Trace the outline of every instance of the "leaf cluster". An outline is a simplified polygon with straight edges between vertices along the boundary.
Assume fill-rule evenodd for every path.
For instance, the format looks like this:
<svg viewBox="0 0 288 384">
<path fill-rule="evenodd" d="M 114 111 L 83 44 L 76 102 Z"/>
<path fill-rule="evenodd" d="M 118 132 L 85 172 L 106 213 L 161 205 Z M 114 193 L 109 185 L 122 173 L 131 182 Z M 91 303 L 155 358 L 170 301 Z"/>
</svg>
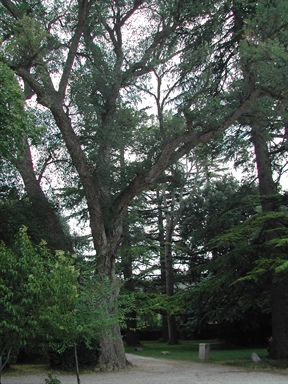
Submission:
<svg viewBox="0 0 288 384">
<path fill-rule="evenodd" d="M 207 244 L 207 250 L 211 251 L 211 256 L 199 269 L 202 277 L 199 283 L 183 294 L 183 303 L 189 296 L 194 313 L 190 314 L 195 326 L 203 321 L 230 322 L 243 320 L 247 313 L 261 314 L 270 312 L 270 289 L 273 282 L 278 282 L 287 279 L 287 237 L 288 219 L 285 204 L 279 211 L 262 212 L 259 208 L 262 200 L 259 196 L 249 197 L 250 203 L 257 210 L 243 221 L 218 235 Z M 285 202 L 285 196 L 275 195 L 263 197 L 275 202 Z"/>
</svg>

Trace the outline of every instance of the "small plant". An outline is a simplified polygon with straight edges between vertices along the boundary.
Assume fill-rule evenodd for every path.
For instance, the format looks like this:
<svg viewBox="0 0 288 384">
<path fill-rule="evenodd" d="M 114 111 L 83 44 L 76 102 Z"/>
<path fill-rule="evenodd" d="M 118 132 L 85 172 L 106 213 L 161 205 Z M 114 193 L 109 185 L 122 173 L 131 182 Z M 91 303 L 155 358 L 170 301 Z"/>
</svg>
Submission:
<svg viewBox="0 0 288 384">
<path fill-rule="evenodd" d="M 48 379 L 45 379 L 45 384 L 61 384 L 60 380 L 59 380 L 55 377 L 52 376 L 52 374 L 48 374 Z"/>
</svg>

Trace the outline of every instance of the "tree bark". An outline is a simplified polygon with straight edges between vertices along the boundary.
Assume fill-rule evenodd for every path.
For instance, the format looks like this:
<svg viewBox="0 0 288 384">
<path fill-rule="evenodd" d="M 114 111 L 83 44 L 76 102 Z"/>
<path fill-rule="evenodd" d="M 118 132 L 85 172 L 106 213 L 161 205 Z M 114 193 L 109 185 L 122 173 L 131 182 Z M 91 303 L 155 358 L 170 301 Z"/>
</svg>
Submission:
<svg viewBox="0 0 288 384">
<path fill-rule="evenodd" d="M 100 350 L 101 351 L 98 364 L 96 369 L 103 371 L 111 371 L 121 369 L 127 366 L 128 362 L 125 355 L 125 351 L 123 341 L 121 335 L 119 323 L 115 325 L 111 326 L 100 334 L 99 338 Z"/>
<path fill-rule="evenodd" d="M 274 359 L 288 359 L 288 285 L 287 278 L 279 276 L 275 280 L 275 276 L 272 276 L 271 287 L 271 303 L 272 325 L 272 335 L 273 341 L 271 346 L 270 357 Z M 275 195 L 277 192 L 276 186 L 272 177 L 272 170 L 267 143 L 266 134 L 266 130 L 253 123 L 252 130 L 252 140 L 254 145 L 257 167 L 260 195 L 263 196 Z M 278 237 L 277 233 L 273 229 L 276 223 L 272 220 L 266 224 L 265 233 L 265 240 L 271 240 Z M 268 200 L 262 200 L 262 208 L 263 212 L 275 211 L 279 208 L 267 199 Z M 272 255 L 267 255 L 267 257 L 273 257 L 273 253 Z"/>
<path fill-rule="evenodd" d="M 102 329 L 98 337 L 101 351 L 97 368 L 98 370 L 109 371 L 117 370 L 125 367 L 128 363 L 125 354 L 124 346 L 121 334 L 119 323 L 117 320 L 118 297 L 120 288 L 120 279 L 116 277 L 109 281 L 109 286 L 107 286 L 107 281 L 106 276 L 103 276 L 103 286 L 108 288 L 102 293 L 101 298 L 104 304 L 104 309 L 107 321 L 112 323 Z"/>
</svg>

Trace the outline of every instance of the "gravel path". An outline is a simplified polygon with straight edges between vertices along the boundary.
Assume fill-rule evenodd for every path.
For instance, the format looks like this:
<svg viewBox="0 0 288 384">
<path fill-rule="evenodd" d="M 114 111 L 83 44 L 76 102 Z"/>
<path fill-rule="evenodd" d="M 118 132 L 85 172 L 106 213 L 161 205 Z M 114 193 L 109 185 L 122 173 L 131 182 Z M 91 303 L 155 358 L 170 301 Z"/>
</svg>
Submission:
<svg viewBox="0 0 288 384">
<path fill-rule="evenodd" d="M 206 363 L 194 363 L 148 358 L 132 355 L 127 355 L 128 360 L 134 365 L 120 371 L 110 372 L 85 373 L 81 375 L 81 384 L 197 384 L 195 383 L 204 384 L 210 383 L 217 384 L 288 384 L 288 370 L 286 375 L 274 374 L 262 372 L 251 372 L 241 369 Z M 3 375 L 2 380 L 2 384 L 44 384 L 48 374 L 33 374 L 35 375 L 19 376 Z M 71 375 L 59 374 L 55 376 L 60 380 L 62 384 L 77 384 L 76 375 Z"/>
</svg>

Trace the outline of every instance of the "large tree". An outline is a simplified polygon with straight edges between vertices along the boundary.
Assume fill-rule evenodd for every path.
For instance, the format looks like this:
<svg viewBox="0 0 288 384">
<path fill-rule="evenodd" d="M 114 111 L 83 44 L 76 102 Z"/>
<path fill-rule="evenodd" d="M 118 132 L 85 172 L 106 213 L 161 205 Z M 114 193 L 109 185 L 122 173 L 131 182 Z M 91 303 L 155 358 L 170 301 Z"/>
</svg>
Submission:
<svg viewBox="0 0 288 384">
<path fill-rule="evenodd" d="M 237 1 L 226 2 L 212 1 L 199 4 L 174 0 L 164 4 L 160 1 L 108 1 L 78 0 L 68 4 L 64 1 L 45 2 L 1 0 L 1 30 L 3 46 L 2 57 L 23 81 L 26 88 L 36 95 L 38 105 L 51 111 L 81 182 L 88 209 L 92 236 L 97 258 L 97 272 L 99 280 L 110 279 L 114 294 L 107 297 L 107 315 L 113 313 L 117 304 L 119 282 L 115 275 L 115 260 L 123 232 L 123 217 L 135 196 L 156 184 L 164 170 L 198 145 L 224 131 L 249 108 L 250 104 L 262 95 L 261 83 L 244 76 L 232 47 L 239 41 L 239 36 L 243 36 L 247 44 L 255 44 L 248 22 L 245 26 L 243 21 L 249 14 L 249 2 L 239 11 L 241 3 Z M 184 90 L 175 101 L 186 120 L 186 126 L 166 130 L 165 124 L 160 123 L 152 141 L 138 114 L 133 109 L 153 84 L 149 81 L 154 70 L 166 64 L 168 88 L 172 82 Z M 111 370 L 127 365 L 119 325 L 114 325 L 100 336 L 101 352 L 99 365 L 101 369 Z M 141 146 L 134 143 L 141 138 L 146 145 Z M 170 98 L 177 96 L 175 86 Z M 180 63 L 177 71 L 174 62 Z M 150 142 L 149 152 L 145 151 Z M 123 173 L 123 165 L 128 170 Z M 281 32 L 284 24 L 279 26 Z"/>
</svg>

